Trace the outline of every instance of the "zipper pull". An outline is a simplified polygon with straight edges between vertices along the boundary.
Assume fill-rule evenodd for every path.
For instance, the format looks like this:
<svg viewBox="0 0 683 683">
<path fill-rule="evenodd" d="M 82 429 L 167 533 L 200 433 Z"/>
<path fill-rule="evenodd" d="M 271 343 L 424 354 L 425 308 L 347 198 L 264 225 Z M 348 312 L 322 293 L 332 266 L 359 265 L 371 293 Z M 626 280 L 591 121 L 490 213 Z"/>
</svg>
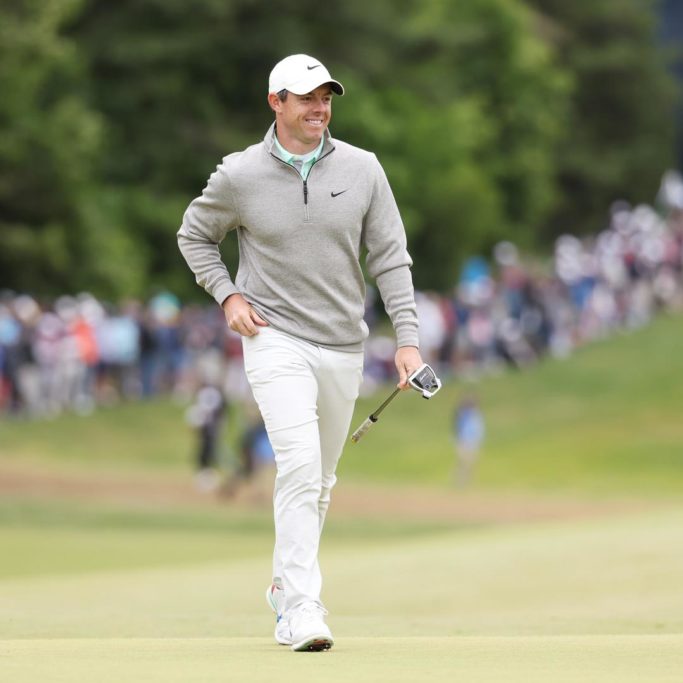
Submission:
<svg viewBox="0 0 683 683">
<path fill-rule="evenodd" d="M 303 184 L 304 204 L 307 204 L 308 189 L 307 186 L 307 180 L 304 180 Z"/>
</svg>

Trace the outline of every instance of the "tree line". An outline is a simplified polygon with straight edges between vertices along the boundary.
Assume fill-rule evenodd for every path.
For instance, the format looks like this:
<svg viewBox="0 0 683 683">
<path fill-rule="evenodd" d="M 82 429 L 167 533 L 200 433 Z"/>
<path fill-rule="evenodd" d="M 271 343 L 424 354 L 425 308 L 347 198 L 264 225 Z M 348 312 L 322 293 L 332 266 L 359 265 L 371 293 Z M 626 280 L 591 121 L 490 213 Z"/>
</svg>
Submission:
<svg viewBox="0 0 683 683">
<path fill-rule="evenodd" d="M 676 86 L 667 69 L 667 58 L 656 42 L 656 3 L 651 0 L 592 0 L 591 4 L 556 0 L 347 0 L 339 4 L 304 0 L 118 0 L 2 0 L 0 10 L 0 286 L 44 296 L 86 290 L 103 297 L 143 296 L 165 287 L 184 297 L 201 296 L 175 247 L 175 234 L 185 208 L 223 156 L 260 140 L 272 118 L 265 100 L 269 70 L 284 55 L 302 51 L 319 57 L 346 86 L 348 94 L 333 103 L 332 135 L 375 152 L 385 167 L 404 218 L 414 260 L 416 286 L 443 290 L 454 285 L 461 260 L 506 239 L 539 251 L 560 232 L 593 233 L 604 225 L 608 204 L 620 197 L 636 203 L 653 198 L 662 171 L 674 161 Z M 236 263 L 236 244 L 228 239 L 222 251 L 229 266 Z"/>
</svg>

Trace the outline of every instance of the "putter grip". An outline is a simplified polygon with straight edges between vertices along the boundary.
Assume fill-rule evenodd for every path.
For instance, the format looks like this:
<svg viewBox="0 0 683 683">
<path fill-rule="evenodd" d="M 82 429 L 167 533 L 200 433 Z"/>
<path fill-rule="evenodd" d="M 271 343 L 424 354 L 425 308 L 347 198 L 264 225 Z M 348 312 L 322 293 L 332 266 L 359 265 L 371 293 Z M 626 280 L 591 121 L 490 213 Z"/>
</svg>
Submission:
<svg viewBox="0 0 683 683">
<path fill-rule="evenodd" d="M 357 443 L 360 439 L 369 429 L 373 425 L 373 421 L 369 416 L 352 435 L 351 438 L 352 442 Z"/>
</svg>

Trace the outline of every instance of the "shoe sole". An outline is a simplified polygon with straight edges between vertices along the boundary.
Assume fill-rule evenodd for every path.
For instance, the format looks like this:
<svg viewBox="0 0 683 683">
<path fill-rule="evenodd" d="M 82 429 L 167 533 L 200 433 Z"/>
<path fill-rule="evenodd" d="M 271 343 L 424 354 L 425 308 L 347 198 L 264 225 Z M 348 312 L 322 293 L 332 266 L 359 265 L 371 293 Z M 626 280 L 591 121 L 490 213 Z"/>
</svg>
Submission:
<svg viewBox="0 0 683 683">
<path fill-rule="evenodd" d="M 291 645 L 291 650 L 298 652 L 314 652 L 325 651 L 331 649 L 334 643 L 333 639 L 331 637 L 323 635 L 313 635 L 297 643 Z"/>
</svg>

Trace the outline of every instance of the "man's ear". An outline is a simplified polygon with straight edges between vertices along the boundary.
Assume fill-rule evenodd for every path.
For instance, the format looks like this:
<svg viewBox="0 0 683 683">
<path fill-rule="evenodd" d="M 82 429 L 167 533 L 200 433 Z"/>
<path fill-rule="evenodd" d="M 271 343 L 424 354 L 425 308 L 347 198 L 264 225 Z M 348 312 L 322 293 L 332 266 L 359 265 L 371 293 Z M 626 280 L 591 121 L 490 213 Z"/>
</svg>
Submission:
<svg viewBox="0 0 683 683">
<path fill-rule="evenodd" d="M 268 93 L 268 103 L 271 109 L 276 113 L 281 111 L 281 106 L 282 104 L 277 94 L 275 93 Z"/>
</svg>

